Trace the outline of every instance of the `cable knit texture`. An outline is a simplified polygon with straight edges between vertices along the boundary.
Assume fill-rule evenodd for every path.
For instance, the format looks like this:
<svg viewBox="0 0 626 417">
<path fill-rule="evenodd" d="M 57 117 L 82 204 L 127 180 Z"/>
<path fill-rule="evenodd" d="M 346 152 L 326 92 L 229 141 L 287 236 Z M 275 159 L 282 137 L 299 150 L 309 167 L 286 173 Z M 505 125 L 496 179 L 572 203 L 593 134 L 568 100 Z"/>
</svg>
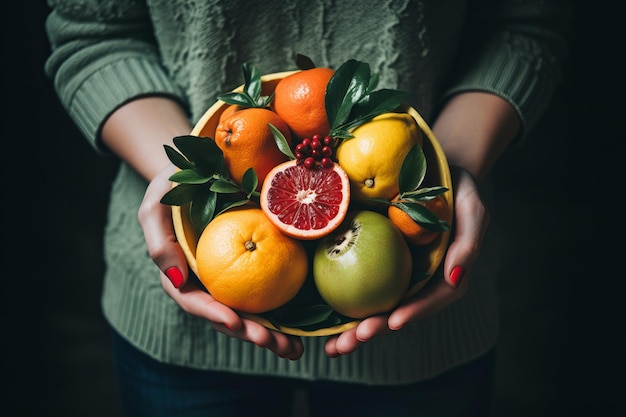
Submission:
<svg viewBox="0 0 626 417">
<path fill-rule="evenodd" d="M 451 94 L 471 90 L 494 92 L 509 101 L 519 113 L 526 134 L 539 119 L 560 80 L 559 65 L 565 51 L 561 37 L 568 10 L 548 1 L 476 1 L 455 0 L 317 1 L 281 1 L 105 0 L 48 1 L 52 9 L 46 25 L 53 52 L 45 67 L 67 112 L 97 151 L 106 152 L 98 137 L 103 122 L 114 110 L 129 100 L 148 95 L 165 95 L 185 103 L 192 123 L 198 120 L 218 95 L 243 83 L 242 63 L 253 63 L 263 74 L 294 69 L 296 52 L 310 56 L 318 66 L 336 67 L 351 57 L 368 63 L 380 76 L 379 86 L 409 91 L 409 102 L 431 123 L 439 105 Z M 330 360 L 324 355 L 324 337 L 305 338 L 305 355 L 300 361 L 284 361 L 267 351 L 213 331 L 207 323 L 183 312 L 162 290 L 157 269 L 148 256 L 136 215 L 147 184 L 130 168 L 122 163 L 112 188 L 105 237 L 106 274 L 102 299 L 103 311 L 113 327 L 137 347 L 160 361 L 204 369 L 226 370 L 252 374 L 271 374 L 310 379 L 325 379 L 377 384 L 398 384 L 429 378 L 486 352 L 496 341 L 498 322 L 494 284 L 498 274 L 497 216 L 486 240 L 480 260 L 468 278 L 473 281 L 468 295 L 437 315 L 364 345 L 354 354 Z M 483 191 L 489 196 L 488 181 Z"/>
</svg>

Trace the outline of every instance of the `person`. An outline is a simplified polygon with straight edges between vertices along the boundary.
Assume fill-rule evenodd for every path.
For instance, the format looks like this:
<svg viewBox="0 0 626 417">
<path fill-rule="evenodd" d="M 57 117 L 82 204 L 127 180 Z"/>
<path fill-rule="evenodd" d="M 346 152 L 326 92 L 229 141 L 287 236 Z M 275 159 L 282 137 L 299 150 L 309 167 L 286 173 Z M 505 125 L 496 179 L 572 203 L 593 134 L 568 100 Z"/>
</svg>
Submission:
<svg viewBox="0 0 626 417">
<path fill-rule="evenodd" d="M 52 51 L 44 67 L 69 115 L 97 152 L 118 157 L 121 162 L 111 190 L 105 237 L 106 270 L 102 296 L 102 310 L 112 329 L 114 358 L 124 410 L 129 416 L 288 415 L 294 389 L 306 390 L 312 415 L 487 416 L 499 322 L 495 282 L 500 272 L 497 219 L 490 204 L 493 198 L 492 168 L 500 156 L 522 143 L 545 111 L 559 83 L 567 45 L 563 39 L 570 10 L 567 3 L 556 1 L 419 1 L 385 2 L 346 0 L 327 2 L 145 0 L 94 2 L 76 0 L 49 0 L 50 13 L 45 24 Z M 268 329 L 216 301 L 193 281 L 173 230 L 170 207 L 159 202 L 172 184 L 168 178 L 175 170 L 163 149 L 174 137 L 188 134 L 196 121 L 222 94 L 242 83 L 241 66 L 248 61 L 265 73 L 295 69 L 295 54 L 309 55 L 317 66 L 335 67 L 352 58 L 368 63 L 380 77 L 379 86 L 409 91 L 408 102 L 428 121 L 445 152 L 453 174 L 455 205 L 454 233 L 440 270 L 424 289 L 387 314 L 367 318 L 349 331 L 326 337 L 297 337 Z"/>
</svg>

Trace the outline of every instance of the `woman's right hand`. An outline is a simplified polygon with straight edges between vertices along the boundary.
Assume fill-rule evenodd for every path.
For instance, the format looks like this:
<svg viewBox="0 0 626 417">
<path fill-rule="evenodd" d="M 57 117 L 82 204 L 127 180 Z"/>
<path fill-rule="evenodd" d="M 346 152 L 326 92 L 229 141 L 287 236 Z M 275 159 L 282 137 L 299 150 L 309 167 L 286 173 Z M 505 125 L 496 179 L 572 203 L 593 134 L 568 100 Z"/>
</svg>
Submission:
<svg viewBox="0 0 626 417">
<path fill-rule="evenodd" d="M 143 231 L 149 254 L 160 270 L 162 285 L 165 291 L 182 309 L 188 313 L 208 320 L 214 329 L 230 336 L 255 344 L 260 347 L 268 349 L 280 357 L 295 360 L 302 356 L 304 349 L 301 338 L 269 329 L 256 322 L 239 316 L 235 311 L 216 300 L 209 294 L 189 279 L 187 263 L 181 247 L 177 242 L 172 222 L 171 207 L 160 203 L 161 198 L 171 187 L 170 177 L 175 171 L 175 167 L 169 164 L 159 172 L 149 184 L 138 212 L 138 218 Z"/>
</svg>

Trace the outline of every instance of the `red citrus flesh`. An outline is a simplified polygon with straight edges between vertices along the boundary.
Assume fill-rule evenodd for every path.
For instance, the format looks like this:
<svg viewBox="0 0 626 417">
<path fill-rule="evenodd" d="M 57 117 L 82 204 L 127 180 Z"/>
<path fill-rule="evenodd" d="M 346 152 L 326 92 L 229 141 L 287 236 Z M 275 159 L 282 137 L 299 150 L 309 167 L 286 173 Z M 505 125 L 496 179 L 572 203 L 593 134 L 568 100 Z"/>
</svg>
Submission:
<svg viewBox="0 0 626 417">
<path fill-rule="evenodd" d="M 278 165 L 269 172 L 263 184 L 260 197 L 260 204 L 262 209 L 275 226 L 288 236 L 304 240 L 311 240 L 320 238 L 331 232 L 340 224 L 347 214 L 350 197 L 350 188 L 348 176 L 338 164 L 334 163 L 328 169 L 316 164 L 311 170 L 293 160 Z"/>
</svg>

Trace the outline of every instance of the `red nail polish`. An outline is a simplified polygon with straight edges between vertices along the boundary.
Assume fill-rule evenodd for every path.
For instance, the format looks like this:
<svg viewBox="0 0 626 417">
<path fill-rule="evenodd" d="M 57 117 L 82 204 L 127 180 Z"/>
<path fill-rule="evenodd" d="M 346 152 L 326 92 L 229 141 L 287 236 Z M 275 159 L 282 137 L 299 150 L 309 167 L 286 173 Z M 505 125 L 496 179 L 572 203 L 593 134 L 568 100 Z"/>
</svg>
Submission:
<svg viewBox="0 0 626 417">
<path fill-rule="evenodd" d="M 450 280 L 456 288 L 459 286 L 465 274 L 465 270 L 464 268 L 460 266 L 456 266 L 452 271 L 450 275 Z"/>
<path fill-rule="evenodd" d="M 183 277 L 182 273 L 179 269 L 175 267 L 171 267 L 165 271 L 165 273 L 168 278 L 174 286 L 176 288 L 180 287 L 181 286 L 183 281 Z"/>
</svg>

